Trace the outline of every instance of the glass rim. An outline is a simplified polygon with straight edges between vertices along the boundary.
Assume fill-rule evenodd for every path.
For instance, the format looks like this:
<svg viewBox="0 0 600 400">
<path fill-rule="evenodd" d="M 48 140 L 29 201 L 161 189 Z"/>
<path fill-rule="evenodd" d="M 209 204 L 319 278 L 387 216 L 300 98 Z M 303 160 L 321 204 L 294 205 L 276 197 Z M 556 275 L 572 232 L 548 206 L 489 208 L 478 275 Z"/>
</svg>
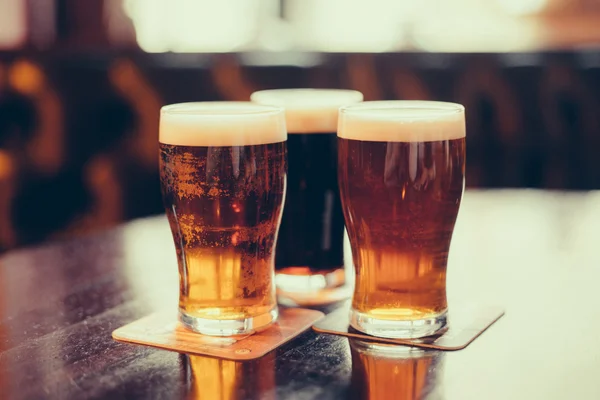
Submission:
<svg viewBox="0 0 600 400">
<path fill-rule="evenodd" d="M 255 117 L 270 117 L 285 113 L 284 107 L 260 104 L 249 101 L 206 101 L 204 102 L 184 102 L 171 104 L 161 107 L 160 112 L 161 116 L 169 115 L 174 116 L 178 115 L 183 116 L 193 116 L 196 118 L 216 118 Z"/>
<path fill-rule="evenodd" d="M 465 110 L 464 106 L 458 103 L 437 101 L 413 100 L 385 100 L 381 101 L 368 101 L 340 107 L 340 116 L 359 116 L 362 118 L 368 118 L 370 112 L 373 119 L 379 120 L 384 119 L 392 121 L 397 120 L 425 120 L 448 117 L 455 115 L 464 114 Z M 420 112 L 425 111 L 422 115 L 412 114 L 406 115 L 406 111 L 415 110 Z M 390 113 L 386 113 L 385 118 L 378 112 L 387 111 Z"/>
<path fill-rule="evenodd" d="M 369 141 L 388 141 L 411 142 L 450 140 L 466 137 L 465 108 L 461 104 L 432 101 L 392 100 L 366 102 L 340 108 L 338 122 L 338 137 L 346 139 Z"/>
<path fill-rule="evenodd" d="M 216 102 L 197 102 L 172 104 L 161 108 L 159 123 L 159 142 L 164 144 L 194 146 L 236 146 L 265 144 L 281 142 L 287 140 L 285 117 L 285 110 L 281 107 L 259 105 L 251 102 L 218 101 Z"/>
<path fill-rule="evenodd" d="M 266 104 L 278 106 L 282 106 L 286 108 L 295 107 L 309 107 L 313 108 L 328 107 L 338 107 L 346 105 L 350 103 L 355 104 L 364 100 L 364 96 L 360 91 L 349 89 L 321 88 L 286 88 L 284 89 L 271 89 L 255 91 L 251 95 L 250 100 L 259 104 Z"/>
</svg>

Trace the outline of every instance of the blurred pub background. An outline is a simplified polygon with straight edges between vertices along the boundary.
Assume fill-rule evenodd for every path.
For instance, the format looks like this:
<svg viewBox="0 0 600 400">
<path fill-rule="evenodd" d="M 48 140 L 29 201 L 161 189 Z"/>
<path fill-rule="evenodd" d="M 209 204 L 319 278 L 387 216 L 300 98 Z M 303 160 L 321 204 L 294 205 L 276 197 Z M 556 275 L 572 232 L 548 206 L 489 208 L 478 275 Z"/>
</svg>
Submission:
<svg viewBox="0 0 600 400">
<path fill-rule="evenodd" d="M 346 88 L 363 91 L 366 99 L 425 99 L 460 102 L 467 107 L 468 188 L 504 187 L 579 190 L 600 189 L 600 0 L 85 0 L 0 0 L 0 250 L 97 230 L 126 220 L 162 213 L 157 166 L 158 109 L 166 103 L 212 100 L 248 100 L 252 90 L 295 87 Z"/>
</svg>

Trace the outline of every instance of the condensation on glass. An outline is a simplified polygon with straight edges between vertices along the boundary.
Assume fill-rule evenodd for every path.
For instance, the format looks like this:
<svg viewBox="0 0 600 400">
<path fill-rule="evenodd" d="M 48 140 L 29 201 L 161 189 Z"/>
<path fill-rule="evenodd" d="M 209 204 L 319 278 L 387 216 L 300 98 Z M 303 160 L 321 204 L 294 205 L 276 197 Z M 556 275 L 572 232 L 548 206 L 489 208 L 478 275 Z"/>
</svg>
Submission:
<svg viewBox="0 0 600 400">
<path fill-rule="evenodd" d="M 159 146 L 161 184 L 164 202 L 173 237 L 178 259 L 180 280 L 179 313 L 182 323 L 193 330 L 210 335 L 227 335 L 248 333 L 263 329 L 277 319 L 278 311 L 275 295 L 274 276 L 275 241 L 281 218 L 286 184 L 286 134 L 283 109 L 244 102 L 180 103 L 161 109 Z"/>
</svg>

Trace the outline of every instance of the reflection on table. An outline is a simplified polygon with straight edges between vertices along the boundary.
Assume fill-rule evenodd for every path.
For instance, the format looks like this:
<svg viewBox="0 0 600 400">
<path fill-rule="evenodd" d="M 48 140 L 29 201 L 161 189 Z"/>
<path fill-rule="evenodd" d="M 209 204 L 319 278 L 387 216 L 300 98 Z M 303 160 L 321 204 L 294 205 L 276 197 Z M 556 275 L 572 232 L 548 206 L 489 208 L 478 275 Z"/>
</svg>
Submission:
<svg viewBox="0 0 600 400">
<path fill-rule="evenodd" d="M 201 356 L 185 355 L 184 363 L 187 372 L 188 394 L 188 399 L 193 400 L 207 399 L 216 400 L 247 400 L 257 399 L 266 400 L 275 399 L 275 376 L 274 363 L 275 357 L 273 352 L 257 360 L 249 362 L 240 362 Z"/>
<path fill-rule="evenodd" d="M 380 399 L 393 398 L 397 400 L 432 399 L 441 399 L 442 388 L 441 381 L 443 366 L 444 353 L 401 346 L 391 346 L 366 342 L 350 339 L 352 362 L 351 395 L 356 399 Z"/>
</svg>

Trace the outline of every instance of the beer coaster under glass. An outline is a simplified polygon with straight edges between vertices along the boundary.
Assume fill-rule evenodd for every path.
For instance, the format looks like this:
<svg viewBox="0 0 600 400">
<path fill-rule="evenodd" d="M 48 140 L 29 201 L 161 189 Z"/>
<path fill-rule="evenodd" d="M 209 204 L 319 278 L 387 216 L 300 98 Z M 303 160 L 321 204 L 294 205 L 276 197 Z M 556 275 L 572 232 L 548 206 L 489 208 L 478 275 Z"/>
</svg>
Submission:
<svg viewBox="0 0 600 400">
<path fill-rule="evenodd" d="M 281 308 L 277 322 L 262 331 L 253 334 L 224 337 L 202 335 L 186 329 L 178 320 L 176 314 L 169 312 L 160 312 L 149 315 L 115 330 L 112 334 L 113 339 L 118 341 L 143 345 L 184 353 L 209 356 L 239 361 L 250 360 L 259 358 L 297 336 L 308 329 L 325 314 L 318 311 L 297 308 L 292 309 Z"/>
<path fill-rule="evenodd" d="M 313 326 L 314 331 L 321 333 L 339 335 L 373 342 L 411 346 L 416 347 L 451 351 L 464 349 L 500 318 L 504 315 L 504 310 L 496 306 L 486 306 L 471 305 L 467 306 L 455 306 L 449 309 L 447 326 L 435 335 L 417 339 L 395 339 L 381 338 L 365 334 L 350 327 L 349 307 L 343 307 L 333 312 Z"/>
</svg>

